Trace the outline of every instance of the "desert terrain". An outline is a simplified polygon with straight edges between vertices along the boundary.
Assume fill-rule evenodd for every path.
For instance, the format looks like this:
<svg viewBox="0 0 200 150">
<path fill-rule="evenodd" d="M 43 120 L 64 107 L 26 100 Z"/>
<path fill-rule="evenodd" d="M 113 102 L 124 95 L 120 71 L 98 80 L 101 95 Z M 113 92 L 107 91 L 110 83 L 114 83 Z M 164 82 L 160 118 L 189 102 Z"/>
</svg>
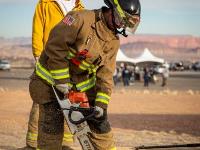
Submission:
<svg viewBox="0 0 200 150">
<path fill-rule="evenodd" d="M 131 36 L 130 34 L 128 38 L 120 37 L 120 47 L 123 53 L 131 58 L 135 58 L 139 56 L 143 52 L 145 48 L 149 49 L 153 55 L 162 58 L 168 62 L 177 62 L 182 61 L 185 63 L 194 63 L 195 61 L 199 61 L 200 55 L 200 37 L 198 37 L 187 35 L 161 35 L 138 34 Z M 34 67 L 34 60 L 32 54 L 31 37 L 26 37 L 8 38 L 0 37 L 0 59 L 6 59 L 10 61 L 13 67 Z"/>
<path fill-rule="evenodd" d="M 171 74 L 167 87 L 162 88 L 159 83 L 151 84 L 149 88 L 144 88 L 143 83 L 137 82 L 125 89 L 122 85 L 120 85 L 114 88 L 111 101 L 109 105 L 109 119 L 112 126 L 118 150 L 133 150 L 135 146 L 148 145 L 162 145 L 177 144 L 200 143 L 200 81 L 200 72 L 177 72 Z M 32 102 L 28 92 L 28 87 L 29 77 L 31 74 L 32 70 L 15 69 L 17 70 L 5 71 L 0 71 L 0 150 L 16 150 L 21 147 L 25 146 L 25 138 L 29 113 Z M 80 148 L 77 142 L 74 147 L 75 150 L 79 150 Z M 195 150 L 200 148 L 186 148 L 189 150 Z M 186 149 L 182 148 L 178 150 L 186 150 Z"/>
</svg>

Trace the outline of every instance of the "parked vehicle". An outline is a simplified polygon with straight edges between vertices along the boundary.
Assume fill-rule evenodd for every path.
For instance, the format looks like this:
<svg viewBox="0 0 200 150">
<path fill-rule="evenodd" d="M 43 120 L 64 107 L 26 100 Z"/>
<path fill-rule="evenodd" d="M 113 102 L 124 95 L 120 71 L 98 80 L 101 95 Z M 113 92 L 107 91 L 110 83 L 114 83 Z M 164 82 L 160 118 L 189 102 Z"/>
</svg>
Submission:
<svg viewBox="0 0 200 150">
<path fill-rule="evenodd" d="M 195 62 L 192 67 L 194 69 L 192 70 L 199 71 L 200 71 L 200 61 L 196 62 Z"/>
<path fill-rule="evenodd" d="M 163 72 L 166 68 L 169 69 L 170 67 L 170 63 L 169 65 L 166 61 L 166 63 L 159 65 L 154 66 L 153 69 L 154 67 L 154 72 L 160 74 L 164 73 Z"/>
<path fill-rule="evenodd" d="M 170 63 L 170 65 L 169 69 L 173 71 L 184 71 L 184 67 L 182 62 L 177 62 L 173 63 Z"/>
<path fill-rule="evenodd" d="M 184 70 L 191 70 L 192 68 L 193 63 L 189 61 L 184 61 L 182 62 L 183 64 Z"/>
<path fill-rule="evenodd" d="M 11 66 L 9 62 L 10 61 L 4 60 L 0 60 L 0 70 L 10 70 Z"/>
</svg>

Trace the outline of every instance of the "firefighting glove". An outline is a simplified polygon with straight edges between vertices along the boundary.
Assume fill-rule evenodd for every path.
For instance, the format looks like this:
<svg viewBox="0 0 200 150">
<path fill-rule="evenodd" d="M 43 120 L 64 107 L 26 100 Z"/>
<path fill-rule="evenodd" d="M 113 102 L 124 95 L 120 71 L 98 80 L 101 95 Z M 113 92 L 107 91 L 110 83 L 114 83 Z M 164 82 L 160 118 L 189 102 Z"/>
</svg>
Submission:
<svg viewBox="0 0 200 150">
<path fill-rule="evenodd" d="M 96 106 L 95 107 L 95 111 L 97 112 L 95 116 L 97 118 L 99 118 L 103 116 L 104 112 L 103 108 Z"/>
<path fill-rule="evenodd" d="M 67 93 L 68 95 L 68 93 L 71 88 L 72 87 L 70 87 L 66 84 L 57 84 L 56 87 L 59 91 L 66 95 Z"/>
</svg>

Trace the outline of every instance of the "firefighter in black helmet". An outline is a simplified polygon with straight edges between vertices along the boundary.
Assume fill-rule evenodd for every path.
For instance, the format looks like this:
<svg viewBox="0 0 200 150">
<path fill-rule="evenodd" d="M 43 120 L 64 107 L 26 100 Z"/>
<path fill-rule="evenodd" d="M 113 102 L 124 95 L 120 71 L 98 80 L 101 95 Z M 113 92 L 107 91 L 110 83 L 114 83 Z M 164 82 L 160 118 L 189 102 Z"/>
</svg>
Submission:
<svg viewBox="0 0 200 150">
<path fill-rule="evenodd" d="M 113 24 L 115 25 L 116 31 L 117 33 L 121 34 L 126 37 L 127 37 L 126 31 L 133 34 L 137 28 L 138 24 L 139 26 L 140 18 L 141 8 L 140 1 L 138 0 L 104 0 L 105 4 L 114 11 L 113 12 L 112 14 L 113 16 Z"/>
<path fill-rule="evenodd" d="M 116 58 L 120 43 L 119 40 L 119 33 L 125 36 L 128 31 L 133 33 L 140 21 L 140 5 L 139 0 L 104 0 L 109 7 L 103 7 L 100 9 L 91 10 L 71 11 L 51 30 L 45 49 L 42 53 L 39 60 L 36 65 L 36 68 L 31 79 L 29 88 L 30 94 L 34 102 L 38 103 L 40 108 L 39 123 L 38 142 L 37 149 L 46 150 L 62 150 L 63 128 L 64 117 L 63 116 L 52 88 L 54 85 L 58 93 L 61 98 L 68 94 L 70 90 L 77 92 L 84 92 L 87 96 L 90 107 L 94 107 L 97 113 L 93 119 L 87 121 L 91 131 L 88 135 L 93 145 L 95 150 L 116 150 L 115 142 L 107 114 L 107 111 L 111 97 L 113 86 L 113 81 L 112 79 L 115 68 Z"/>
</svg>

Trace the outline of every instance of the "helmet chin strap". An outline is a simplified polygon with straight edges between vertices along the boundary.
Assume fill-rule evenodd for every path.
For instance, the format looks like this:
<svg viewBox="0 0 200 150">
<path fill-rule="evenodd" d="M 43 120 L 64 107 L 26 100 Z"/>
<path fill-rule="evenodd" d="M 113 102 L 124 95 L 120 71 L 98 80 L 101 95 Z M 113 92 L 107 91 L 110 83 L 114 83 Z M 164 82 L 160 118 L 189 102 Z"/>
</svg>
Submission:
<svg viewBox="0 0 200 150">
<path fill-rule="evenodd" d="M 126 35 L 126 30 L 123 28 L 120 32 L 116 27 L 115 31 L 116 30 L 115 32 L 124 36 L 124 37 L 128 37 L 127 33 Z"/>
<path fill-rule="evenodd" d="M 112 21 L 115 31 L 116 34 L 120 34 L 124 36 L 125 37 L 129 36 L 126 34 L 126 30 L 124 28 L 120 31 L 117 27 L 116 22 L 115 24 L 114 10 L 112 12 Z"/>
</svg>

